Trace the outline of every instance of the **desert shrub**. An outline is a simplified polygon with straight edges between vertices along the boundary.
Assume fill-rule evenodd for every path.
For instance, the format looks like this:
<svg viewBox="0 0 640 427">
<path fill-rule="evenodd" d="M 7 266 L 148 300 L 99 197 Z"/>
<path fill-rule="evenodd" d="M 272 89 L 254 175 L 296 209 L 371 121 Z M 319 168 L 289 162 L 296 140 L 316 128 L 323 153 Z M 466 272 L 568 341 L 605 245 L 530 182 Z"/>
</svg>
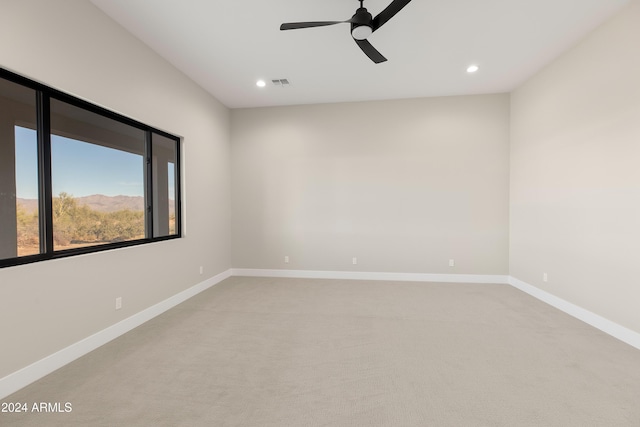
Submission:
<svg viewBox="0 0 640 427">
<path fill-rule="evenodd" d="M 38 212 L 28 213 L 19 203 L 16 207 L 17 227 L 17 244 L 19 248 L 24 247 L 38 245 L 39 243 L 39 221 Z"/>
<path fill-rule="evenodd" d="M 115 242 L 143 238 L 145 233 L 144 211 L 121 210 L 114 212 L 101 212 L 93 210 L 87 206 L 78 204 L 72 196 L 65 193 L 60 193 L 59 197 L 54 198 L 54 228 L 57 232 L 59 241 L 68 241 L 67 245 L 71 243 L 102 243 Z"/>
</svg>

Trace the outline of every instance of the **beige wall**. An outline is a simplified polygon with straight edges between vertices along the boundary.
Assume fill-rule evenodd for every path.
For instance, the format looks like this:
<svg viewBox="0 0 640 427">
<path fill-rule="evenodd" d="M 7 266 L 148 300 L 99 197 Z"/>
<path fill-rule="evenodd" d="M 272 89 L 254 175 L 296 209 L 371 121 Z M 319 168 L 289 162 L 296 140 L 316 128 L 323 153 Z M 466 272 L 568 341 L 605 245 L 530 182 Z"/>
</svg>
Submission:
<svg viewBox="0 0 640 427">
<path fill-rule="evenodd" d="M 509 96 L 494 95 L 232 110 L 232 258 L 234 267 L 344 271 L 432 273 L 508 274 L 508 178 Z M 448 267 L 448 259 L 455 259 L 455 268 Z M 290 256 L 290 264 L 284 264 L 284 255 Z M 352 265 L 352 257 L 357 257 L 359 265 Z"/>
<path fill-rule="evenodd" d="M 85 0 L 3 0 L 0 15 L 0 66 L 16 72 L 156 127 L 183 137 L 184 193 L 186 238 L 59 260 L 0 269 L 0 378 L 105 328 L 231 267 L 230 254 L 229 111 L 223 106 Z M 123 309 L 115 312 L 114 303 L 117 296 L 123 297 Z M 200 265 L 204 266 L 204 275 L 199 274 Z"/>
<path fill-rule="evenodd" d="M 635 1 L 570 51 L 566 53 L 512 94 L 510 250 L 510 275 L 640 333 L 640 127 L 640 3 Z M 548 275 L 548 283 L 541 281 L 545 271 Z"/>
</svg>

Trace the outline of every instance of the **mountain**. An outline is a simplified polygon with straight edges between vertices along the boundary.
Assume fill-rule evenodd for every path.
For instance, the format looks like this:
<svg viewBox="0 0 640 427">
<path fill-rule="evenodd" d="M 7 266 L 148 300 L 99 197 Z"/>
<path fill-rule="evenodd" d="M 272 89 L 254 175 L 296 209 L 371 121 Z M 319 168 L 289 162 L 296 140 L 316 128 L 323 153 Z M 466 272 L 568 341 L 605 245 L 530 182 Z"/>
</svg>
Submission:
<svg viewBox="0 0 640 427">
<path fill-rule="evenodd" d="M 114 196 L 93 195 L 89 196 L 75 198 L 79 205 L 87 205 L 90 209 L 101 212 L 113 212 L 122 210 L 143 211 L 145 207 L 144 197 L 138 196 Z"/>
<path fill-rule="evenodd" d="M 143 211 L 145 206 L 144 197 L 140 196 L 125 196 L 121 195 L 117 196 L 91 195 L 92 196 L 74 197 L 79 205 L 85 205 L 93 210 L 101 212 L 113 212 L 122 210 Z M 34 199 L 24 199 L 18 198 L 16 203 L 29 213 L 35 212 L 38 208 L 38 200 Z M 170 214 L 174 214 L 174 200 L 169 200 L 169 208 Z"/>
</svg>

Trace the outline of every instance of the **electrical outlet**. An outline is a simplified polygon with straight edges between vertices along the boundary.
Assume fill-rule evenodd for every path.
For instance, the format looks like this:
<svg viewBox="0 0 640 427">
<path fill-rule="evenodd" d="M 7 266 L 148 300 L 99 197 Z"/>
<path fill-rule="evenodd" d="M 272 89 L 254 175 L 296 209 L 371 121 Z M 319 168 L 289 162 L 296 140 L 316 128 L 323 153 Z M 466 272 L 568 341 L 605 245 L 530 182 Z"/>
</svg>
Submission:
<svg viewBox="0 0 640 427">
<path fill-rule="evenodd" d="M 548 282 L 548 277 L 547 273 L 543 273 L 543 282 Z"/>
<path fill-rule="evenodd" d="M 284 261 L 285 263 L 289 263 L 289 256 L 287 255 L 285 256 L 284 257 Z"/>
<path fill-rule="evenodd" d="M 352 263 L 353 265 L 357 265 L 357 257 L 353 257 L 352 259 Z"/>
<path fill-rule="evenodd" d="M 117 297 L 115 300 L 115 308 L 116 310 L 120 310 L 122 307 L 122 297 Z"/>
<path fill-rule="evenodd" d="M 449 267 L 453 267 L 455 266 L 455 262 L 454 259 L 449 259 Z"/>
<path fill-rule="evenodd" d="M 201 274 L 203 274 L 203 266 L 200 266 L 199 269 L 199 274 L 203 275 Z"/>
</svg>

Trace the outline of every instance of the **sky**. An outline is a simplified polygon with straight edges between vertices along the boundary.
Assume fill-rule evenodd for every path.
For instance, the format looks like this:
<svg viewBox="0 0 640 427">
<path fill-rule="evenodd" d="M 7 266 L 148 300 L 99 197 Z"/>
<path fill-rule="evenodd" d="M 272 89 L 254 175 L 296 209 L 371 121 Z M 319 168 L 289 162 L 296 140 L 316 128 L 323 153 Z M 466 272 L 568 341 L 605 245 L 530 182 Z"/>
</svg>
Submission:
<svg viewBox="0 0 640 427">
<path fill-rule="evenodd" d="M 52 135 L 52 188 L 54 196 L 64 192 L 76 197 L 80 197 L 98 194 L 109 196 L 123 195 L 128 196 L 144 196 L 143 156 L 58 136 Z M 16 126 L 15 130 L 16 142 L 16 192 L 18 198 L 37 199 L 38 195 L 36 131 Z M 173 199 L 174 184 L 172 164 L 169 170 L 169 195 Z"/>
</svg>

